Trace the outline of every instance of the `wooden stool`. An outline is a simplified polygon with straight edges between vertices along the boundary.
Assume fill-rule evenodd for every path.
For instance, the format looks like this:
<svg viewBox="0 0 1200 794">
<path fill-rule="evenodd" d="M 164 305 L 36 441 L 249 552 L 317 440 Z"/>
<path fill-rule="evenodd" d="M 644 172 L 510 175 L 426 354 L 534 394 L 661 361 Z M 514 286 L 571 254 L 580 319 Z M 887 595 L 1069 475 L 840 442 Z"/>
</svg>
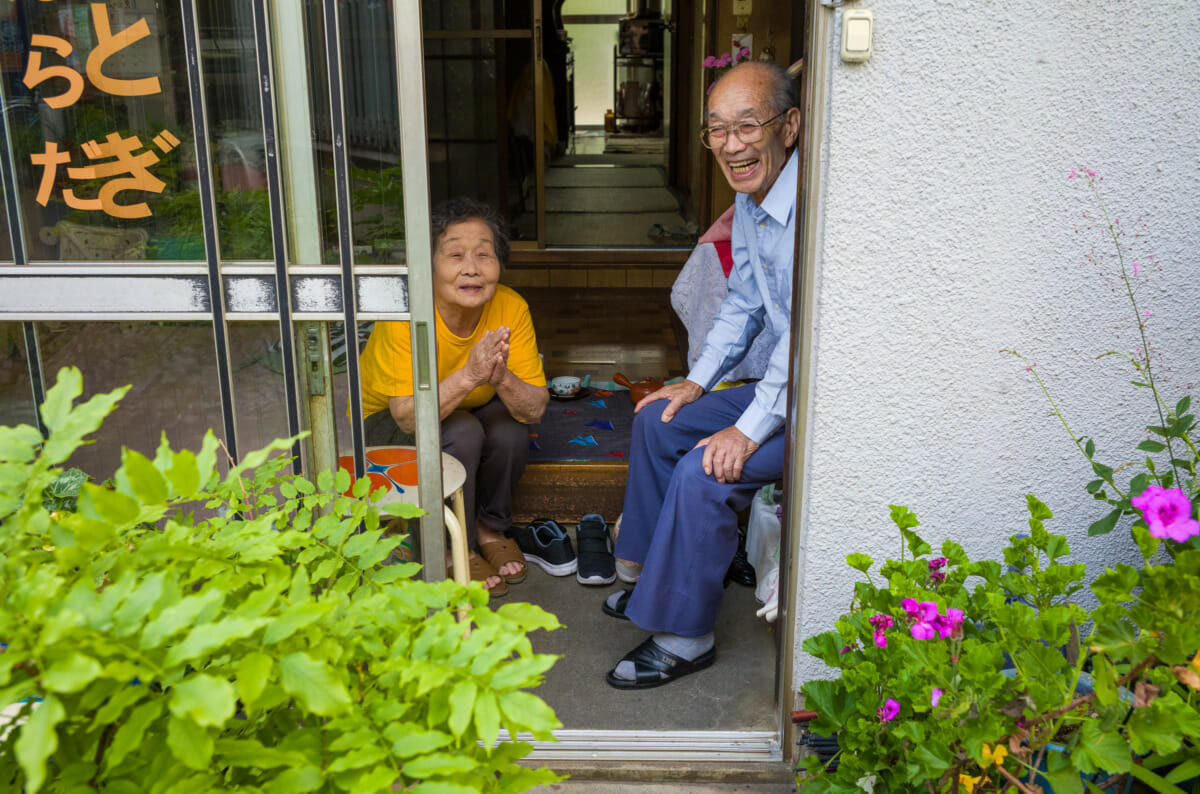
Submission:
<svg viewBox="0 0 1200 794">
<path fill-rule="evenodd" d="M 414 446 L 372 446 L 365 449 L 365 476 L 370 478 L 372 491 L 386 487 L 387 493 L 378 504 L 405 503 L 419 506 L 417 483 L 417 455 Z M 442 456 L 443 497 L 450 500 L 453 510 L 443 505 L 445 522 L 450 538 L 454 580 L 465 586 L 469 581 L 468 550 L 466 532 L 465 504 L 462 489 L 466 479 L 465 467 L 455 458 L 443 451 Z M 354 475 L 353 456 L 340 456 L 339 466 Z"/>
</svg>

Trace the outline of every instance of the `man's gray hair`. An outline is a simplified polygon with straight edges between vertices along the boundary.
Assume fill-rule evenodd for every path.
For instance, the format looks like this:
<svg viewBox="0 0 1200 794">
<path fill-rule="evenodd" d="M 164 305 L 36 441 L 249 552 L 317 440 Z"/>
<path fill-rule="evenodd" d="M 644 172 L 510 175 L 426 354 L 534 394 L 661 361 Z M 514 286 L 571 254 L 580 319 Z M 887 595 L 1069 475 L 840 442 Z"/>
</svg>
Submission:
<svg viewBox="0 0 1200 794">
<path fill-rule="evenodd" d="M 797 106 L 795 87 L 791 76 L 787 73 L 786 69 L 773 61 L 744 61 L 722 75 L 713 88 L 736 71 L 750 68 L 760 73 L 768 83 L 767 95 L 769 107 L 773 114 L 781 114 L 790 109 Z"/>
</svg>

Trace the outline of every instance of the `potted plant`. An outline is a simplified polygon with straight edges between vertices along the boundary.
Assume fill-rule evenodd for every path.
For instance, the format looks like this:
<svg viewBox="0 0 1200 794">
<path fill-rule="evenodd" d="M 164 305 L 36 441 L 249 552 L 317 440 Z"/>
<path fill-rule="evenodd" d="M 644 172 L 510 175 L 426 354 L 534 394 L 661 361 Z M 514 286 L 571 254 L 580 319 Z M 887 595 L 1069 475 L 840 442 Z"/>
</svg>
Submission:
<svg viewBox="0 0 1200 794">
<path fill-rule="evenodd" d="M 534 605 L 513 603 L 492 612 L 481 587 L 413 580 L 416 564 L 384 564 L 402 538 L 386 536 L 362 478 L 351 491 L 346 472 L 320 474 L 316 483 L 284 473 L 291 440 L 279 440 L 220 473 L 220 444 L 210 431 L 198 452 L 171 449 L 165 438 L 152 458 L 127 449 L 110 485 L 97 485 L 60 467 L 117 403 L 127 387 L 74 405 L 83 388 L 78 370 L 62 369 L 41 410 L 48 437 L 28 425 L 0 428 L 0 705 L 9 707 L 0 734 L 0 780 L 7 789 L 24 791 L 92 789 L 126 792 L 241 790 L 276 792 L 404 790 L 418 792 L 520 791 L 559 779 L 552 773 L 516 764 L 531 746 L 515 739 L 519 731 L 547 740 L 559 725 L 548 705 L 526 690 L 537 685 L 555 657 L 533 653 L 527 632 L 558 627 L 556 619 Z M 407 515 L 412 508 L 387 506 L 385 513 Z"/>
</svg>

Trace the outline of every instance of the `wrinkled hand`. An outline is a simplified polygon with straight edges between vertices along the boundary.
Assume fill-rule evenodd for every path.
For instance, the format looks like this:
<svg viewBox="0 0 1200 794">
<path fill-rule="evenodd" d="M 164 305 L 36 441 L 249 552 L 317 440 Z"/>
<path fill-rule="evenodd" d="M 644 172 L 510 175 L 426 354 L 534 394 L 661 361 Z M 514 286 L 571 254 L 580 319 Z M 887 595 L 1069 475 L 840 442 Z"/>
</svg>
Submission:
<svg viewBox="0 0 1200 794">
<path fill-rule="evenodd" d="M 670 401 L 669 405 L 662 411 L 661 422 L 669 422 L 683 405 L 696 401 L 704 392 L 702 388 L 692 381 L 684 380 L 675 384 L 666 385 L 644 397 L 635 405 L 634 412 L 638 413 L 644 406 L 652 402 L 665 399 Z"/>
<path fill-rule="evenodd" d="M 730 426 L 696 443 L 696 448 L 704 447 L 702 466 L 705 473 L 714 477 L 719 483 L 730 483 L 739 481 L 745 461 L 759 448 L 759 444 L 750 439 L 734 426 Z"/>
<path fill-rule="evenodd" d="M 498 382 L 507 370 L 507 364 L 509 349 L 509 330 L 506 326 L 486 332 L 471 350 L 464 368 L 466 373 L 476 385 Z"/>
</svg>

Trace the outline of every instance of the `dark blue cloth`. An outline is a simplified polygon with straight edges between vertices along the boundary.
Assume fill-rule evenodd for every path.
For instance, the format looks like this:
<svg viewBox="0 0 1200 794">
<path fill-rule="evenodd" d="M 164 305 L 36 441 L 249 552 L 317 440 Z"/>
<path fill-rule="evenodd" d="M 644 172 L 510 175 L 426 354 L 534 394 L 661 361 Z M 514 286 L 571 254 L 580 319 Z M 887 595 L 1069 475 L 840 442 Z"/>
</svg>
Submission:
<svg viewBox="0 0 1200 794">
<path fill-rule="evenodd" d="M 758 488 L 782 478 L 785 442 L 781 431 L 769 437 L 745 464 L 739 483 L 720 483 L 702 470 L 703 448 L 693 449 L 699 440 L 734 424 L 755 397 L 754 384 L 708 393 L 681 409 L 668 424 L 659 418 L 668 401 L 660 400 L 645 406 L 635 417 L 623 513 L 615 557 L 645 565 L 627 606 L 626 615 L 643 629 L 697 637 L 713 632 L 722 596 L 724 576 L 737 548 L 737 513 L 748 506 Z"/>
</svg>

